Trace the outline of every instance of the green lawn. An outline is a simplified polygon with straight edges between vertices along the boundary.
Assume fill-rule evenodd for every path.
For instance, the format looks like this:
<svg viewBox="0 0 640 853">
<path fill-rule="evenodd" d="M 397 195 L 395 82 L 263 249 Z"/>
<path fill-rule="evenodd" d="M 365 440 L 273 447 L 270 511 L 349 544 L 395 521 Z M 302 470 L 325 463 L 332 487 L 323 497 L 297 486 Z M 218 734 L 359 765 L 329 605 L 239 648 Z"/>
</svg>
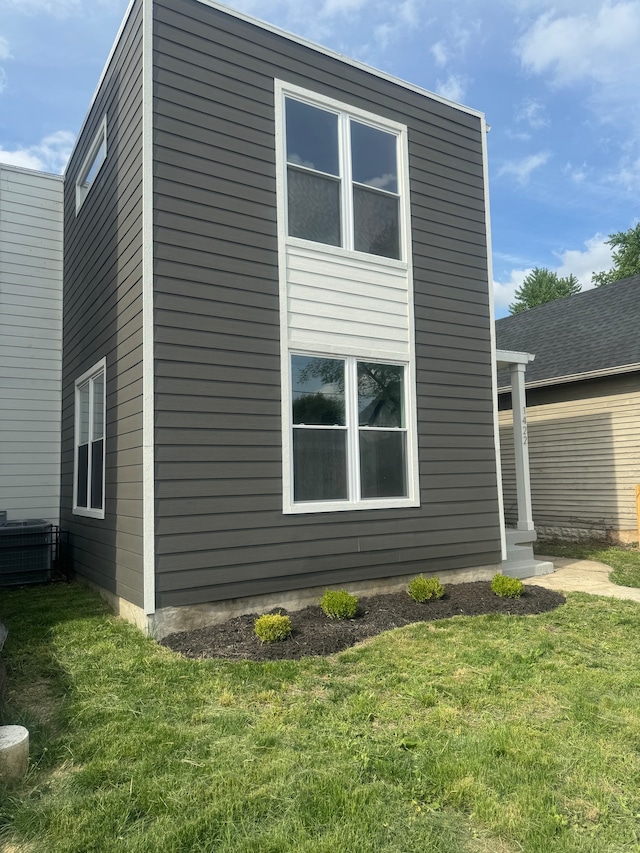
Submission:
<svg viewBox="0 0 640 853">
<path fill-rule="evenodd" d="M 624 586 L 640 588 L 640 550 L 635 546 L 624 547 L 614 546 L 602 543 L 568 543 L 556 541 L 543 541 L 536 544 L 536 550 L 544 555 L 595 560 L 610 566 L 612 570 L 609 576 L 613 583 Z"/>
<path fill-rule="evenodd" d="M 77 586 L 58 585 L 2 593 L 0 612 L 10 631 L 6 646 L 10 689 L 7 722 L 26 724 L 32 734 L 32 768 L 24 786 L 0 796 L 0 849 L 18 853 L 409 853 L 484 853 L 611 853 L 640 850 L 640 607 L 635 603 L 571 594 L 565 607 L 537 617 L 477 617 L 418 624 L 386 634 L 333 658 L 273 663 L 186 661 L 141 636 L 134 628 L 107 614 L 95 595 Z"/>
</svg>

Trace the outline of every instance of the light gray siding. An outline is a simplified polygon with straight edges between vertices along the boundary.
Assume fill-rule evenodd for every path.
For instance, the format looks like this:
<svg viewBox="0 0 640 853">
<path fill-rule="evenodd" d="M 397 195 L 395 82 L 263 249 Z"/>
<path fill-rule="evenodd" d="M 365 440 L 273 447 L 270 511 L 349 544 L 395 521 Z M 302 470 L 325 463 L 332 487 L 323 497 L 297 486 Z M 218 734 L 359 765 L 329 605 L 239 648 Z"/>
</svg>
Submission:
<svg viewBox="0 0 640 853">
<path fill-rule="evenodd" d="M 141 230 L 142 200 L 142 3 L 138 2 L 130 15 L 93 104 L 65 176 L 65 252 L 62 469 L 62 520 L 71 532 L 75 569 L 92 581 L 141 607 L 142 603 L 142 242 Z M 105 356 L 106 360 L 106 516 L 104 520 L 73 515 L 74 380 Z M 107 157 L 76 216 L 75 182 L 105 113 L 107 117 Z"/>
<path fill-rule="evenodd" d="M 490 335 L 480 119 L 191 0 L 156 0 L 154 28 L 154 209 L 157 606 L 184 605 L 241 596 L 404 574 L 493 564 L 501 560 L 491 393 Z M 282 463 L 274 114 L 275 77 L 408 125 L 416 327 L 421 504 L 420 508 L 285 516 L 282 512 Z"/>
<path fill-rule="evenodd" d="M 640 420 L 640 377 L 637 372 L 605 379 L 569 383 L 527 391 L 527 411 L 533 516 L 539 535 L 572 539 L 609 536 L 627 541 L 637 541 L 638 535 L 635 488 L 640 482 L 639 428 Z M 514 525 L 517 519 L 511 410 L 500 411 L 501 446 L 506 522 Z"/>
<path fill-rule="evenodd" d="M 0 510 L 6 510 L 10 519 L 43 518 L 55 524 L 59 523 L 60 481 L 60 433 L 62 334 L 62 229 L 63 183 L 60 177 L 0 164 Z"/>
</svg>

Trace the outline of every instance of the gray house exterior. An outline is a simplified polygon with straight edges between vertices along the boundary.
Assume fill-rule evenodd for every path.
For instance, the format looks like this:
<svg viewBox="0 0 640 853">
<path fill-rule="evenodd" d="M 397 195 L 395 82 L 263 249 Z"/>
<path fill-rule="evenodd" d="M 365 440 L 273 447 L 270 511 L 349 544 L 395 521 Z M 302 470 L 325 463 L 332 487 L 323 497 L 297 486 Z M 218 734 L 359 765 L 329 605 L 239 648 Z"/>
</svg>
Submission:
<svg viewBox="0 0 640 853">
<path fill-rule="evenodd" d="M 330 584 L 366 591 L 423 572 L 458 579 L 493 575 L 503 556 L 495 416 L 494 346 L 489 284 L 485 122 L 482 115 L 204 0 L 134 0 L 123 23 L 65 174 L 62 471 L 61 525 L 71 531 L 75 571 L 104 592 L 120 612 L 157 636 L 249 608 L 305 603 Z M 303 404 L 320 404 L 321 414 L 301 414 Z"/>
</svg>

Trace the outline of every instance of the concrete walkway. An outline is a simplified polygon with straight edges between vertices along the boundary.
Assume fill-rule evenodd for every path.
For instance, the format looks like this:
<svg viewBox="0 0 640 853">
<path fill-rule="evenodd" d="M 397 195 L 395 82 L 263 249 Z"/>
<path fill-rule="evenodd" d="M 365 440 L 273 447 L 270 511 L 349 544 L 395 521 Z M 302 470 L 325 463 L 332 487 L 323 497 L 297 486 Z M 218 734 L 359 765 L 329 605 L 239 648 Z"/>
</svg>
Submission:
<svg viewBox="0 0 640 853">
<path fill-rule="evenodd" d="M 578 591 L 621 599 L 627 599 L 640 602 L 640 589 L 620 586 L 612 583 L 609 579 L 609 573 L 613 570 L 608 566 L 596 561 L 535 555 L 537 560 L 554 563 L 555 572 L 547 575 L 532 577 L 522 581 L 526 584 L 532 584 L 554 590 L 567 592 Z"/>
</svg>

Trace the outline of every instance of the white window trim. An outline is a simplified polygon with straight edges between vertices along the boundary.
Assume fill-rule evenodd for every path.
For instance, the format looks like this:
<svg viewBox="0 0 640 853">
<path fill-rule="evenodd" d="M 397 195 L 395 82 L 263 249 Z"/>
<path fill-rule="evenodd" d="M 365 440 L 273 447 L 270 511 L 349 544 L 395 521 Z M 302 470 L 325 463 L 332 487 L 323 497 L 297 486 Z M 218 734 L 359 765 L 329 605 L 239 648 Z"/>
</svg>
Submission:
<svg viewBox="0 0 640 853">
<path fill-rule="evenodd" d="M 415 377 L 414 364 L 410 362 L 381 358 L 373 352 L 368 355 L 341 355 L 334 353 L 292 349 L 282 367 L 283 398 L 286 402 L 283 456 L 283 513 L 292 514 L 398 508 L 419 506 L 419 485 Z M 346 384 L 351 387 L 351 395 L 346 390 L 347 476 L 350 499 L 342 501 L 320 501 L 294 502 L 293 429 L 291 394 L 291 359 L 293 355 L 346 360 L 346 370 L 352 373 Z M 402 497 L 389 497 L 362 499 L 357 497 L 360 491 L 359 450 L 359 433 L 356 388 L 357 387 L 356 364 L 360 361 L 370 361 L 382 364 L 392 364 L 404 367 L 406 454 L 406 471 L 407 495 Z"/>
<path fill-rule="evenodd" d="M 80 209 L 97 178 L 107 158 L 107 118 L 105 114 L 100 125 L 79 172 L 76 182 L 76 216 Z M 86 184 L 87 178 L 94 166 L 100 151 L 104 144 L 104 155 L 90 184 Z"/>
<path fill-rule="evenodd" d="M 394 264 L 406 268 L 409 248 L 408 232 L 409 214 L 409 187 L 407 130 L 406 126 L 328 97 L 279 80 L 275 80 L 276 158 L 277 181 L 282 190 L 283 205 L 279 212 L 283 217 L 285 239 L 288 244 L 315 248 L 344 256 L 362 258 Z M 343 186 L 341 194 L 342 246 L 334 246 L 289 235 L 288 223 L 285 100 L 287 96 L 319 108 L 339 114 L 339 155 L 341 167 L 341 182 Z M 353 118 L 362 123 L 383 131 L 396 135 L 397 143 L 396 149 L 399 207 L 399 235 L 400 259 L 389 258 L 352 249 L 354 234 L 351 164 L 350 151 L 350 134 L 348 118 Z"/>
<path fill-rule="evenodd" d="M 106 433 L 107 429 L 106 416 L 106 357 L 75 380 L 74 391 L 74 455 L 73 478 L 73 504 L 72 513 L 76 515 L 100 519 L 105 519 L 106 501 Z M 103 403 L 104 423 L 103 427 L 102 482 L 102 508 L 77 507 L 77 491 L 78 457 L 80 429 L 80 418 L 79 391 L 80 387 L 99 375 L 101 372 L 104 377 L 104 396 Z M 89 434 L 91 437 L 92 410 L 92 396 L 94 392 L 90 391 L 90 419 Z M 91 492 L 91 476 L 89 476 L 88 496 Z M 89 467 L 91 463 L 91 455 L 89 451 Z"/>
</svg>

